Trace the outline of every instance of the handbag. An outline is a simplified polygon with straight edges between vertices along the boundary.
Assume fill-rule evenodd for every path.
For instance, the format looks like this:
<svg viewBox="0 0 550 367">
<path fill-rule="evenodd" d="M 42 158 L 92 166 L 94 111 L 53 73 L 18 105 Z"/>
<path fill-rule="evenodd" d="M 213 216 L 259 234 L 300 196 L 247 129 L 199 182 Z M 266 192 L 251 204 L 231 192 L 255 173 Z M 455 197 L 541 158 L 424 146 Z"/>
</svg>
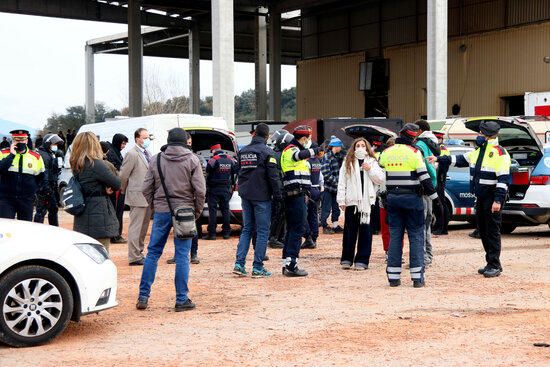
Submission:
<svg viewBox="0 0 550 367">
<path fill-rule="evenodd" d="M 85 201 L 81 186 L 76 176 L 70 177 L 70 179 L 62 194 L 61 198 L 61 202 L 63 207 L 66 212 L 74 216 L 79 216 L 84 212 L 85 206 Z"/>
<path fill-rule="evenodd" d="M 168 193 L 161 167 L 161 156 L 160 152 L 157 156 L 157 165 L 160 179 L 172 218 L 172 222 L 174 230 L 174 236 L 178 239 L 191 239 L 197 235 L 197 231 L 195 219 L 194 209 L 186 206 L 180 206 L 173 209 L 169 197 L 169 193 Z"/>
</svg>

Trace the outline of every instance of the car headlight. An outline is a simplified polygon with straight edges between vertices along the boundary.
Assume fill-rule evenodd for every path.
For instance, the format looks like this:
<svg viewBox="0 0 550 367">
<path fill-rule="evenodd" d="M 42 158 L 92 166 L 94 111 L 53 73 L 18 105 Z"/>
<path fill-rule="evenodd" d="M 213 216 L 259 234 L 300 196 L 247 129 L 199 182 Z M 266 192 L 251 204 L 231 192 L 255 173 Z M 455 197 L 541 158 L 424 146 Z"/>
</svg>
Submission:
<svg viewBox="0 0 550 367">
<path fill-rule="evenodd" d="M 102 264 L 105 260 L 109 259 L 109 255 L 105 248 L 102 245 L 93 243 L 78 243 L 74 245 L 78 248 L 89 257 L 98 264 Z"/>
</svg>

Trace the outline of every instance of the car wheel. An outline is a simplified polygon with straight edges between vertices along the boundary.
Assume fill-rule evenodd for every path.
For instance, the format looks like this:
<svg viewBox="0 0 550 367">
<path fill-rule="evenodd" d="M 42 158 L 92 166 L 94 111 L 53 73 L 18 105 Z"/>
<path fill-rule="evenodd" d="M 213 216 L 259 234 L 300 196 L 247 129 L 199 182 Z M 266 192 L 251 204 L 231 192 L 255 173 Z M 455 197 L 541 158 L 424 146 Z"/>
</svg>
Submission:
<svg viewBox="0 0 550 367">
<path fill-rule="evenodd" d="M 0 280 L 0 341 L 15 347 L 33 346 L 45 343 L 53 339 L 65 329 L 69 321 L 73 310 L 74 302 L 72 292 L 66 280 L 59 274 L 53 270 L 42 266 L 25 266 L 11 271 Z"/>
<path fill-rule="evenodd" d="M 511 234 L 517 227 L 517 225 L 513 225 L 508 223 L 501 225 L 501 234 Z"/>
</svg>

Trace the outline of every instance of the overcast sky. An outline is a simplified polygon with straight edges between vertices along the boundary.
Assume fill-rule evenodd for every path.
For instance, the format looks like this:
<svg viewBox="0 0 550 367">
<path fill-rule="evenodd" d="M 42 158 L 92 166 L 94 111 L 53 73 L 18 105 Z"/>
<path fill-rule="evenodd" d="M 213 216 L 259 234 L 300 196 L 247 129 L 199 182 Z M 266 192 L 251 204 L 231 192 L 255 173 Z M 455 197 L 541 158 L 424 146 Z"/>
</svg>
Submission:
<svg viewBox="0 0 550 367">
<path fill-rule="evenodd" d="M 19 15 L 0 13 L 0 118 L 39 128 L 44 126 L 46 119 L 54 112 L 63 114 L 67 106 L 84 105 L 84 45 L 87 40 L 126 31 L 126 25 Z M 96 102 L 104 102 L 108 107 L 120 109 L 128 104 L 128 74 L 127 57 L 122 55 L 102 55 L 95 55 L 95 72 Z M 148 83 L 162 86 L 163 96 L 188 95 L 188 60 L 144 57 L 144 80 Z M 237 95 L 243 91 L 254 87 L 254 64 L 236 63 L 235 68 L 235 91 Z M 201 65 L 201 96 L 212 95 L 212 82 L 211 61 L 203 61 Z M 296 84 L 295 67 L 283 66 L 282 79 L 282 89 L 289 88 Z"/>
</svg>

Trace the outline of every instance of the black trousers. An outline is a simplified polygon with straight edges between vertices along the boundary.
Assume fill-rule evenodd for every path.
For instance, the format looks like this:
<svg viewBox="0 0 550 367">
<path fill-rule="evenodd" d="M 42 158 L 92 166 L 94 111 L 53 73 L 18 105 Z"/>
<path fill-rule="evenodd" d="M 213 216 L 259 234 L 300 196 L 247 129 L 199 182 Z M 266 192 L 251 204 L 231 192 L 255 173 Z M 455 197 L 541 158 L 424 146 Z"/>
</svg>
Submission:
<svg viewBox="0 0 550 367">
<path fill-rule="evenodd" d="M 307 208 L 304 195 L 298 195 L 285 198 L 285 203 L 287 226 L 287 231 L 283 251 L 283 259 L 290 257 L 291 259 L 291 263 L 290 267 L 293 268 L 296 263 L 296 259 L 299 258 L 299 254 L 301 246 L 301 241 L 306 222 L 307 214 Z"/>
<path fill-rule="evenodd" d="M 47 212 L 48 216 L 48 221 L 49 225 L 59 226 L 58 217 L 58 202 L 56 193 L 57 192 L 53 191 L 47 195 L 37 195 L 36 211 L 34 217 L 34 222 L 43 223 Z"/>
<path fill-rule="evenodd" d="M 346 261 L 352 263 L 360 263 L 368 265 L 369 263 L 372 250 L 372 235 L 371 226 L 368 224 L 360 224 L 360 214 L 356 206 L 348 206 L 345 211 L 345 219 L 343 237 L 341 262 Z M 356 248 L 357 243 L 357 253 L 355 252 Z"/>
<path fill-rule="evenodd" d="M 437 191 L 439 200 L 434 201 L 434 206 L 433 213 L 435 216 L 436 220 L 432 230 L 437 230 L 444 234 L 448 233 L 448 222 L 449 224 L 451 214 L 447 205 L 445 205 L 445 185 L 438 182 Z"/>
<path fill-rule="evenodd" d="M 33 198 L 0 198 L 0 218 L 14 219 L 17 217 L 18 220 L 31 221 L 33 220 Z"/>
<path fill-rule="evenodd" d="M 484 198 L 477 197 L 476 202 L 476 216 L 480 235 L 486 255 L 487 266 L 492 269 L 503 269 L 500 262 L 501 244 L 501 237 L 500 233 L 501 229 L 502 215 L 501 211 L 492 214 L 491 210 L 494 200 L 493 196 L 491 196 Z"/>
<path fill-rule="evenodd" d="M 229 202 L 231 197 L 231 193 L 227 190 L 212 190 L 207 193 L 207 201 L 209 213 L 208 228 L 208 235 L 216 235 L 217 219 L 217 215 L 218 205 L 222 215 L 222 234 L 229 234 L 231 230 L 230 223 L 230 217 Z"/>
<path fill-rule="evenodd" d="M 116 212 L 116 216 L 119 223 L 119 228 L 118 233 L 119 237 L 122 233 L 123 221 L 123 217 L 125 206 L 125 195 L 121 193 L 120 194 L 120 191 L 109 196 L 114 207 Z"/>
<path fill-rule="evenodd" d="M 381 231 L 380 214 L 380 205 L 379 200 L 380 200 L 377 196 L 375 203 L 372 207 L 372 209 L 370 217 L 370 223 L 371 231 L 374 233 L 378 233 Z"/>
<path fill-rule="evenodd" d="M 269 239 L 278 241 L 283 242 L 285 238 L 286 226 L 284 201 L 278 201 L 272 200 L 272 211 L 270 231 Z"/>
</svg>

